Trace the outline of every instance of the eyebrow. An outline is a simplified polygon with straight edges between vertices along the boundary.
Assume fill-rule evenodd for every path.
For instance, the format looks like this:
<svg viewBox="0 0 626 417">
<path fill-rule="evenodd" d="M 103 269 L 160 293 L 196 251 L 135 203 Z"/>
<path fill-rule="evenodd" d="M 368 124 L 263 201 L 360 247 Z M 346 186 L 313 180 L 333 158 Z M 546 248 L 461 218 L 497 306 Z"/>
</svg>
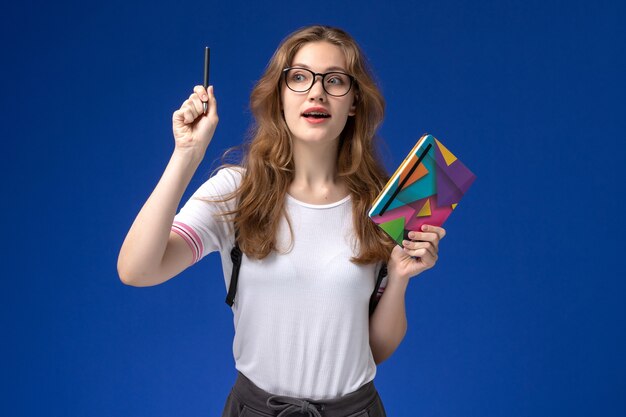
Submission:
<svg viewBox="0 0 626 417">
<path fill-rule="evenodd" d="M 347 70 L 341 67 L 336 66 L 333 66 L 326 68 L 325 72 L 332 71 L 338 71 L 347 72 Z M 312 69 L 310 67 L 304 64 L 296 63 L 291 65 L 293 66 L 291 67 L 300 67 L 308 69 Z"/>
</svg>

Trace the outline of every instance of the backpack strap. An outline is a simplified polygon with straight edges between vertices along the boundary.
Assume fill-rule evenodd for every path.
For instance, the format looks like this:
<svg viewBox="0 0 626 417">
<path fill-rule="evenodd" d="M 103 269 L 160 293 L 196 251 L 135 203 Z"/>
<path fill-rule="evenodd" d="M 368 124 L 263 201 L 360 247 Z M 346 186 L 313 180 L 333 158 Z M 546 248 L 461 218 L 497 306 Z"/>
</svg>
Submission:
<svg viewBox="0 0 626 417">
<path fill-rule="evenodd" d="M 235 241 L 235 245 L 231 251 L 231 258 L 233 265 L 228 293 L 226 299 L 226 303 L 231 307 L 233 306 L 234 302 L 235 295 L 237 290 L 237 285 L 238 279 L 242 258 L 242 253 L 240 249 L 237 241 Z"/>
<path fill-rule="evenodd" d="M 369 308 L 369 313 L 371 317 L 379 301 L 380 297 L 378 297 L 378 292 L 384 277 L 387 276 L 387 267 L 386 263 L 383 263 L 379 271 L 376 282 L 375 287 L 370 299 Z"/>
<path fill-rule="evenodd" d="M 231 251 L 231 258 L 233 265 L 228 293 L 225 302 L 231 307 L 233 306 L 237 288 L 238 280 L 242 258 L 242 252 L 236 240 L 235 245 Z M 379 301 L 378 292 L 382 282 L 387 273 L 387 267 L 384 262 L 378 274 L 374 290 L 370 297 L 369 310 L 370 316 L 374 311 Z"/>
</svg>

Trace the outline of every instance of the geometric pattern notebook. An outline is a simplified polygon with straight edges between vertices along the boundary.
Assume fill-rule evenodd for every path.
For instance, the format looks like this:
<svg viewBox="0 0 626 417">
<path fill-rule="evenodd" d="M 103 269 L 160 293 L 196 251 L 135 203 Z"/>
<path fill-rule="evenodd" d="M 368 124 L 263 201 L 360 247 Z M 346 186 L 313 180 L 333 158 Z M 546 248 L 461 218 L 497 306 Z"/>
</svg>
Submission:
<svg viewBox="0 0 626 417">
<path fill-rule="evenodd" d="M 422 224 L 442 226 L 477 177 L 467 167 L 438 140 L 431 135 L 425 134 L 420 139 L 388 182 L 374 202 L 369 214 L 370 218 L 397 243 L 402 247 L 402 239 L 408 239 L 408 231 L 420 231 Z"/>
</svg>

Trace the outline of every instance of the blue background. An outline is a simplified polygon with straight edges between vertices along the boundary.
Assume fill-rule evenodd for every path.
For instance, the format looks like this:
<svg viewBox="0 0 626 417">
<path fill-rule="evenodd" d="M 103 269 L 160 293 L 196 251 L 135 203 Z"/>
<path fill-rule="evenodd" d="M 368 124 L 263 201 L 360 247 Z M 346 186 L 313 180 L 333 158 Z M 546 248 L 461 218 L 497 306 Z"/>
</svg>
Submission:
<svg viewBox="0 0 626 417">
<path fill-rule="evenodd" d="M 220 124 L 204 160 L 183 198 L 183 202 L 206 180 L 224 149 L 240 143 L 250 122 L 248 95 L 282 37 L 305 24 L 322 23 L 343 27 L 357 39 L 368 56 L 387 101 L 387 116 L 380 132 L 388 145 L 384 162 L 392 171 L 424 131 L 436 135 L 479 177 L 448 222 L 437 266 L 412 280 L 407 293 L 408 334 L 395 354 L 378 368 L 377 385 L 390 416 L 626 416 L 626 287 L 624 283 L 624 142 L 625 2 L 562 1 L 276 2 L 131 2 L 115 0 L 107 2 L 13 2 L 1 12 L 2 56 L 1 98 L 2 240 L 2 358 L 0 414 L 7 416 L 219 416 L 236 374 L 231 349 L 233 325 L 218 257 L 214 254 L 159 287 L 137 288 L 122 285 L 115 270 L 119 249 L 129 227 L 159 179 L 174 148 L 170 117 L 202 79 L 203 46 L 212 46 L 212 80 L 219 103 Z"/>
</svg>

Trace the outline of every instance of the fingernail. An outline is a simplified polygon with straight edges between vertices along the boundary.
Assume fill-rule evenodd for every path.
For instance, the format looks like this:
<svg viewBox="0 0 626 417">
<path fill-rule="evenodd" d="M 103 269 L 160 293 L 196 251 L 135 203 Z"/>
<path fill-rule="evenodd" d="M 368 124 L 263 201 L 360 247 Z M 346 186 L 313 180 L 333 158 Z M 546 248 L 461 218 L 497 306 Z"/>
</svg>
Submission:
<svg viewBox="0 0 626 417">
<path fill-rule="evenodd" d="M 203 95 L 202 98 L 202 100 L 206 101 L 207 99 L 208 101 L 208 96 L 207 95 Z"/>
<path fill-rule="evenodd" d="M 428 228 L 428 226 L 426 225 L 422 225 L 422 226 L 421 230 L 426 231 Z"/>
</svg>

